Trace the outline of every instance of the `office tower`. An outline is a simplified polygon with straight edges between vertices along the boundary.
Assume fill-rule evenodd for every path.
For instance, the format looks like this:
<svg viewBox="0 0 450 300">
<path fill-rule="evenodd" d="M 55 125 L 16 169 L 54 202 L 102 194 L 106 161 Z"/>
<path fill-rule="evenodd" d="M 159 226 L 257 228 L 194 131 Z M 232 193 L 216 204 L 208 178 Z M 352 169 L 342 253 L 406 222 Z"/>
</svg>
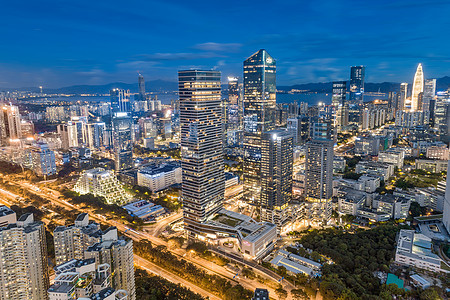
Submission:
<svg viewBox="0 0 450 300">
<path fill-rule="evenodd" d="M 128 294 L 128 300 L 136 300 L 134 269 L 133 242 L 131 239 L 121 237 L 114 240 L 104 241 L 94 244 L 86 249 L 85 253 L 85 259 L 94 258 L 97 269 L 100 265 L 107 264 L 111 267 L 111 276 L 112 288 L 119 290 L 125 290 Z"/>
<path fill-rule="evenodd" d="M 347 86 L 347 82 L 345 81 L 337 81 L 332 83 L 332 105 L 336 108 L 340 107 L 339 106 L 344 104 L 346 99 Z"/>
<path fill-rule="evenodd" d="M 143 76 L 140 74 L 139 73 L 138 80 L 139 98 L 142 101 L 146 99 L 145 81 Z"/>
<path fill-rule="evenodd" d="M 365 66 L 352 66 L 351 68 L 350 81 L 350 101 L 353 101 L 359 104 L 362 104 L 363 100 L 364 87 L 365 73 Z"/>
<path fill-rule="evenodd" d="M 132 156 L 133 152 L 132 131 L 132 124 L 133 124 L 131 116 L 125 112 L 117 112 L 113 114 L 112 125 L 113 143 L 115 158 L 115 170 L 118 172 L 129 169 L 133 168 L 133 160 Z"/>
<path fill-rule="evenodd" d="M 48 263 L 44 224 L 41 222 L 35 222 L 32 214 L 25 214 L 20 217 L 17 223 L 8 225 L 1 228 L 0 233 L 0 299 L 47 299 L 47 290 L 49 286 L 48 267 Z"/>
<path fill-rule="evenodd" d="M 0 117 L 0 141 L 4 144 L 9 141 L 14 140 L 20 139 L 22 137 L 21 133 L 20 122 L 20 116 L 18 106 L 6 105 L 1 108 Z"/>
<path fill-rule="evenodd" d="M 239 99 L 239 79 L 236 77 L 228 77 L 228 101 L 230 105 L 238 105 Z"/>
<path fill-rule="evenodd" d="M 305 192 L 306 200 L 311 203 L 311 219 L 318 221 L 327 221 L 330 219 L 332 210 L 331 201 L 333 190 L 332 186 L 333 180 L 333 141 L 326 139 L 314 139 L 306 144 L 305 183 Z"/>
<path fill-rule="evenodd" d="M 274 130 L 263 133 L 261 141 L 262 142 L 261 149 L 262 156 L 261 161 L 261 220 L 270 222 L 276 224 L 280 229 L 288 220 L 289 216 L 287 212 L 288 205 L 292 199 L 293 154 L 293 138 L 291 134 L 284 130 Z"/>
<path fill-rule="evenodd" d="M 430 104 L 431 100 L 433 100 L 436 94 L 436 79 L 426 79 L 424 82 L 423 102 L 423 105 L 422 110 L 425 111 L 430 111 Z"/>
<path fill-rule="evenodd" d="M 223 158 L 222 131 L 221 91 L 220 72 L 215 71 L 185 70 L 178 72 L 179 82 L 180 112 L 182 164 L 182 189 L 184 222 L 187 233 L 194 236 L 204 232 L 203 224 L 222 208 L 225 188 Z"/>
<path fill-rule="evenodd" d="M 408 83 L 401 83 L 400 87 L 399 96 L 398 94 L 397 110 L 403 111 L 405 109 L 405 105 L 408 91 Z"/>
<path fill-rule="evenodd" d="M 48 176 L 56 174 L 56 170 L 55 155 L 54 151 L 50 150 L 46 143 L 38 142 L 32 146 L 28 149 L 29 153 L 29 160 L 31 164 L 31 169 L 39 176 Z"/>
<path fill-rule="evenodd" d="M 244 115 L 244 167 L 243 171 L 244 183 L 244 200 L 258 205 L 261 192 L 261 184 L 260 180 L 261 176 L 261 136 L 263 132 L 275 129 L 276 85 L 276 61 L 263 49 L 257 52 L 244 61 L 243 103 Z"/>
<path fill-rule="evenodd" d="M 21 136 L 25 138 L 32 138 L 34 135 L 34 123 L 30 120 L 21 120 L 20 124 Z"/>
<path fill-rule="evenodd" d="M 131 108 L 132 108 L 130 100 L 130 94 L 129 90 L 117 89 L 111 89 L 110 94 L 111 108 L 113 112 L 131 112 Z"/>
<path fill-rule="evenodd" d="M 415 111 L 419 110 L 419 99 L 420 93 L 423 93 L 424 89 L 424 76 L 422 66 L 423 65 L 419 63 L 414 77 L 413 86 L 411 97 L 411 111 Z"/>
<path fill-rule="evenodd" d="M 98 123 L 90 123 L 85 125 L 86 135 L 86 146 L 91 149 L 94 150 L 98 149 L 103 146 L 105 146 L 104 139 L 105 141 L 105 130 L 106 126 L 105 123 L 101 122 L 96 122 Z"/>
</svg>

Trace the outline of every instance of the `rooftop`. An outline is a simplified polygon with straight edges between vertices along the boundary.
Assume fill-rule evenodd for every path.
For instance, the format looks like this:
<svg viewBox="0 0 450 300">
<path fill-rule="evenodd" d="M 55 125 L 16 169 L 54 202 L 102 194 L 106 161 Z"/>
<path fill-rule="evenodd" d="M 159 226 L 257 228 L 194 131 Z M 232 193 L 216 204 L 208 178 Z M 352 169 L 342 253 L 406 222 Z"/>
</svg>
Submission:
<svg viewBox="0 0 450 300">
<path fill-rule="evenodd" d="M 16 213 L 11 209 L 8 207 L 4 205 L 1 205 L 0 208 L 0 217 L 1 217 L 8 215 Z"/>
</svg>

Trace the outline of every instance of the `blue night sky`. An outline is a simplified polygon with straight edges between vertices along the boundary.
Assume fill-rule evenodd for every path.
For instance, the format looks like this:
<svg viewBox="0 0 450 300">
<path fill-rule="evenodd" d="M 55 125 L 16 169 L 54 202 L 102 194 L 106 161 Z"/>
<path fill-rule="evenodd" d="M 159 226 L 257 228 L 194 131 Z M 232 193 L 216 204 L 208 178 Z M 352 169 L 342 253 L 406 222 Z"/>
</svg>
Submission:
<svg viewBox="0 0 450 300">
<path fill-rule="evenodd" d="M 138 70 L 149 80 L 159 79 L 175 81 L 178 68 L 215 68 L 222 71 L 224 76 L 242 74 L 242 60 L 264 47 L 277 61 L 277 80 L 279 85 L 348 79 L 350 65 L 366 65 L 366 82 L 411 81 L 417 64 L 423 62 L 425 75 L 429 78 L 450 75 L 450 1 L 387 0 L 373 1 L 355 0 L 327 1 L 196 1 L 154 1 L 79 0 L 75 1 L 26 0 L 22 1 L 3 1 L 0 11 L 0 87 L 14 87 L 33 86 L 58 87 L 77 84 L 103 84 L 117 81 L 136 82 Z"/>
</svg>

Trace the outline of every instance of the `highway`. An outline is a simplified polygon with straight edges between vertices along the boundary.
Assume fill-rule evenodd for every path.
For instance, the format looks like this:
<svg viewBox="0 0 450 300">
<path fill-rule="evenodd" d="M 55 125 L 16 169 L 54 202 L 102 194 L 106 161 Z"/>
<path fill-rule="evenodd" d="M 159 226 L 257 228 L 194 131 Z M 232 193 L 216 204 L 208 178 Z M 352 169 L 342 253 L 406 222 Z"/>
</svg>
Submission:
<svg viewBox="0 0 450 300">
<path fill-rule="evenodd" d="M 87 212 L 92 220 L 112 226 L 114 226 L 125 235 L 133 240 L 138 241 L 145 239 L 150 241 L 154 245 L 163 245 L 167 247 L 167 242 L 156 237 L 144 231 L 139 231 L 129 230 L 129 227 L 115 220 L 106 220 L 105 218 L 90 211 L 83 210 L 72 204 L 63 199 L 58 198 L 62 195 L 58 191 L 45 187 L 41 187 L 38 189 L 33 185 L 25 181 L 20 182 L 9 180 L 9 183 L 17 185 L 27 190 L 48 200 L 57 205 L 69 210 L 76 210 L 82 212 Z M 193 264 L 211 274 L 215 274 L 223 277 L 233 282 L 238 282 L 244 287 L 251 290 L 255 290 L 257 288 L 265 288 L 270 291 L 274 291 L 272 288 L 255 280 L 251 280 L 246 278 L 233 279 L 234 274 L 222 267 L 199 257 L 191 257 L 183 256 L 185 251 L 180 249 L 176 249 L 171 251 L 178 256 L 182 257 Z M 14 199 L 17 196 L 3 189 L 0 193 Z M 139 267 L 142 267 L 141 264 L 145 259 L 141 258 L 134 263 Z M 171 217 L 175 220 L 179 217 L 176 215 L 172 215 L 166 224 L 166 225 L 171 222 Z M 178 283 L 182 284 L 183 279 L 178 277 Z M 163 225 L 159 228 L 159 232 L 166 227 Z M 243 187 L 242 186 L 236 188 L 237 193 Z M 152 265 L 146 265 L 149 269 Z M 5 205 L 11 205 L 11 202 Z M 292 288 L 288 287 L 289 291 Z M 252 265 L 247 266 L 252 267 Z"/>
</svg>

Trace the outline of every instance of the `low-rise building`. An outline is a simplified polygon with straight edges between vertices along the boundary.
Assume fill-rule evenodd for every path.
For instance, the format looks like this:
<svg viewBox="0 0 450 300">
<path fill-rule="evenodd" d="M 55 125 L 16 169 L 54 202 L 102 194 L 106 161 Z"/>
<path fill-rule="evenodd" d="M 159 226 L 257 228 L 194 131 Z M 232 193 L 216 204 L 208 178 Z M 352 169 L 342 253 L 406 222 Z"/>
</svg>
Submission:
<svg viewBox="0 0 450 300">
<path fill-rule="evenodd" d="M 437 255 L 432 252 L 432 244 L 431 239 L 421 234 L 414 233 L 414 230 L 409 230 L 401 229 L 398 235 L 395 257 L 395 262 L 402 265 L 412 266 L 434 272 L 439 272 L 444 271 L 441 267 L 442 260 Z"/>
<path fill-rule="evenodd" d="M 338 210 L 339 214 L 343 215 L 347 214 L 357 216 L 357 211 L 365 205 L 367 197 L 366 193 L 364 192 L 349 188 L 341 188 L 339 191 L 337 196 L 338 200 Z"/>
<path fill-rule="evenodd" d="M 345 158 L 342 156 L 334 156 L 333 163 L 333 172 L 336 173 L 341 173 L 345 171 L 346 163 Z"/>
<path fill-rule="evenodd" d="M 160 205 L 157 205 L 151 202 L 144 200 L 140 200 L 135 202 L 127 204 L 128 205 L 123 206 L 128 212 L 131 216 L 139 217 L 140 218 L 146 220 L 150 218 L 156 218 L 166 213 L 166 212 L 165 208 Z"/>
<path fill-rule="evenodd" d="M 225 172 L 225 188 L 232 187 L 230 186 L 238 185 L 239 183 L 239 176 L 229 172 Z"/>
<path fill-rule="evenodd" d="M 372 208 L 379 212 L 389 214 L 391 218 L 396 219 L 406 219 L 408 215 L 411 201 L 403 197 L 397 196 L 390 194 L 384 194 L 382 195 L 378 195 L 373 199 L 372 204 Z"/>
<path fill-rule="evenodd" d="M 124 204 L 129 202 L 133 197 L 125 191 L 122 185 L 112 171 L 106 170 L 102 168 L 95 168 L 89 170 L 83 171 L 74 187 L 74 191 L 78 192 L 80 194 L 92 194 L 96 196 L 104 197 L 108 204 Z"/>
<path fill-rule="evenodd" d="M 153 192 L 160 191 L 171 186 L 175 184 L 180 184 L 182 181 L 182 170 L 180 166 L 175 164 L 163 164 L 165 165 L 157 166 L 147 165 L 140 168 L 137 174 L 137 181 L 138 185 L 142 186 L 147 187 Z"/>
<path fill-rule="evenodd" d="M 432 173 L 440 173 L 448 170 L 447 169 L 448 160 L 434 160 L 420 159 L 416 159 L 415 162 L 415 168 L 419 170 L 423 170 Z"/>
<path fill-rule="evenodd" d="M 284 250 L 279 250 L 276 256 L 272 259 L 271 264 L 277 267 L 281 266 L 285 267 L 288 272 L 295 274 L 302 273 L 309 276 L 315 276 L 320 273 L 320 270 L 322 266 L 320 263 L 316 262 L 304 257 L 302 257 Z"/>
<path fill-rule="evenodd" d="M 381 162 L 392 164 L 398 168 L 402 168 L 404 163 L 405 152 L 403 149 L 399 148 L 391 148 L 383 152 L 380 152 L 378 156 L 378 161 Z"/>
<path fill-rule="evenodd" d="M 429 147 L 426 150 L 426 158 L 436 160 L 449 160 L 449 150 L 447 146 L 448 145 L 442 144 L 444 145 L 437 145 Z"/>
<path fill-rule="evenodd" d="M 355 154 L 362 155 L 360 156 L 372 155 L 377 156 L 380 150 L 380 141 L 379 137 L 375 136 L 360 136 L 355 139 Z"/>
<path fill-rule="evenodd" d="M 356 166 L 356 173 L 361 174 L 366 174 L 370 175 L 379 176 L 383 181 L 387 182 L 390 177 L 393 176 L 394 172 L 394 166 L 391 164 L 380 162 L 364 161 L 360 161 Z"/>
</svg>

